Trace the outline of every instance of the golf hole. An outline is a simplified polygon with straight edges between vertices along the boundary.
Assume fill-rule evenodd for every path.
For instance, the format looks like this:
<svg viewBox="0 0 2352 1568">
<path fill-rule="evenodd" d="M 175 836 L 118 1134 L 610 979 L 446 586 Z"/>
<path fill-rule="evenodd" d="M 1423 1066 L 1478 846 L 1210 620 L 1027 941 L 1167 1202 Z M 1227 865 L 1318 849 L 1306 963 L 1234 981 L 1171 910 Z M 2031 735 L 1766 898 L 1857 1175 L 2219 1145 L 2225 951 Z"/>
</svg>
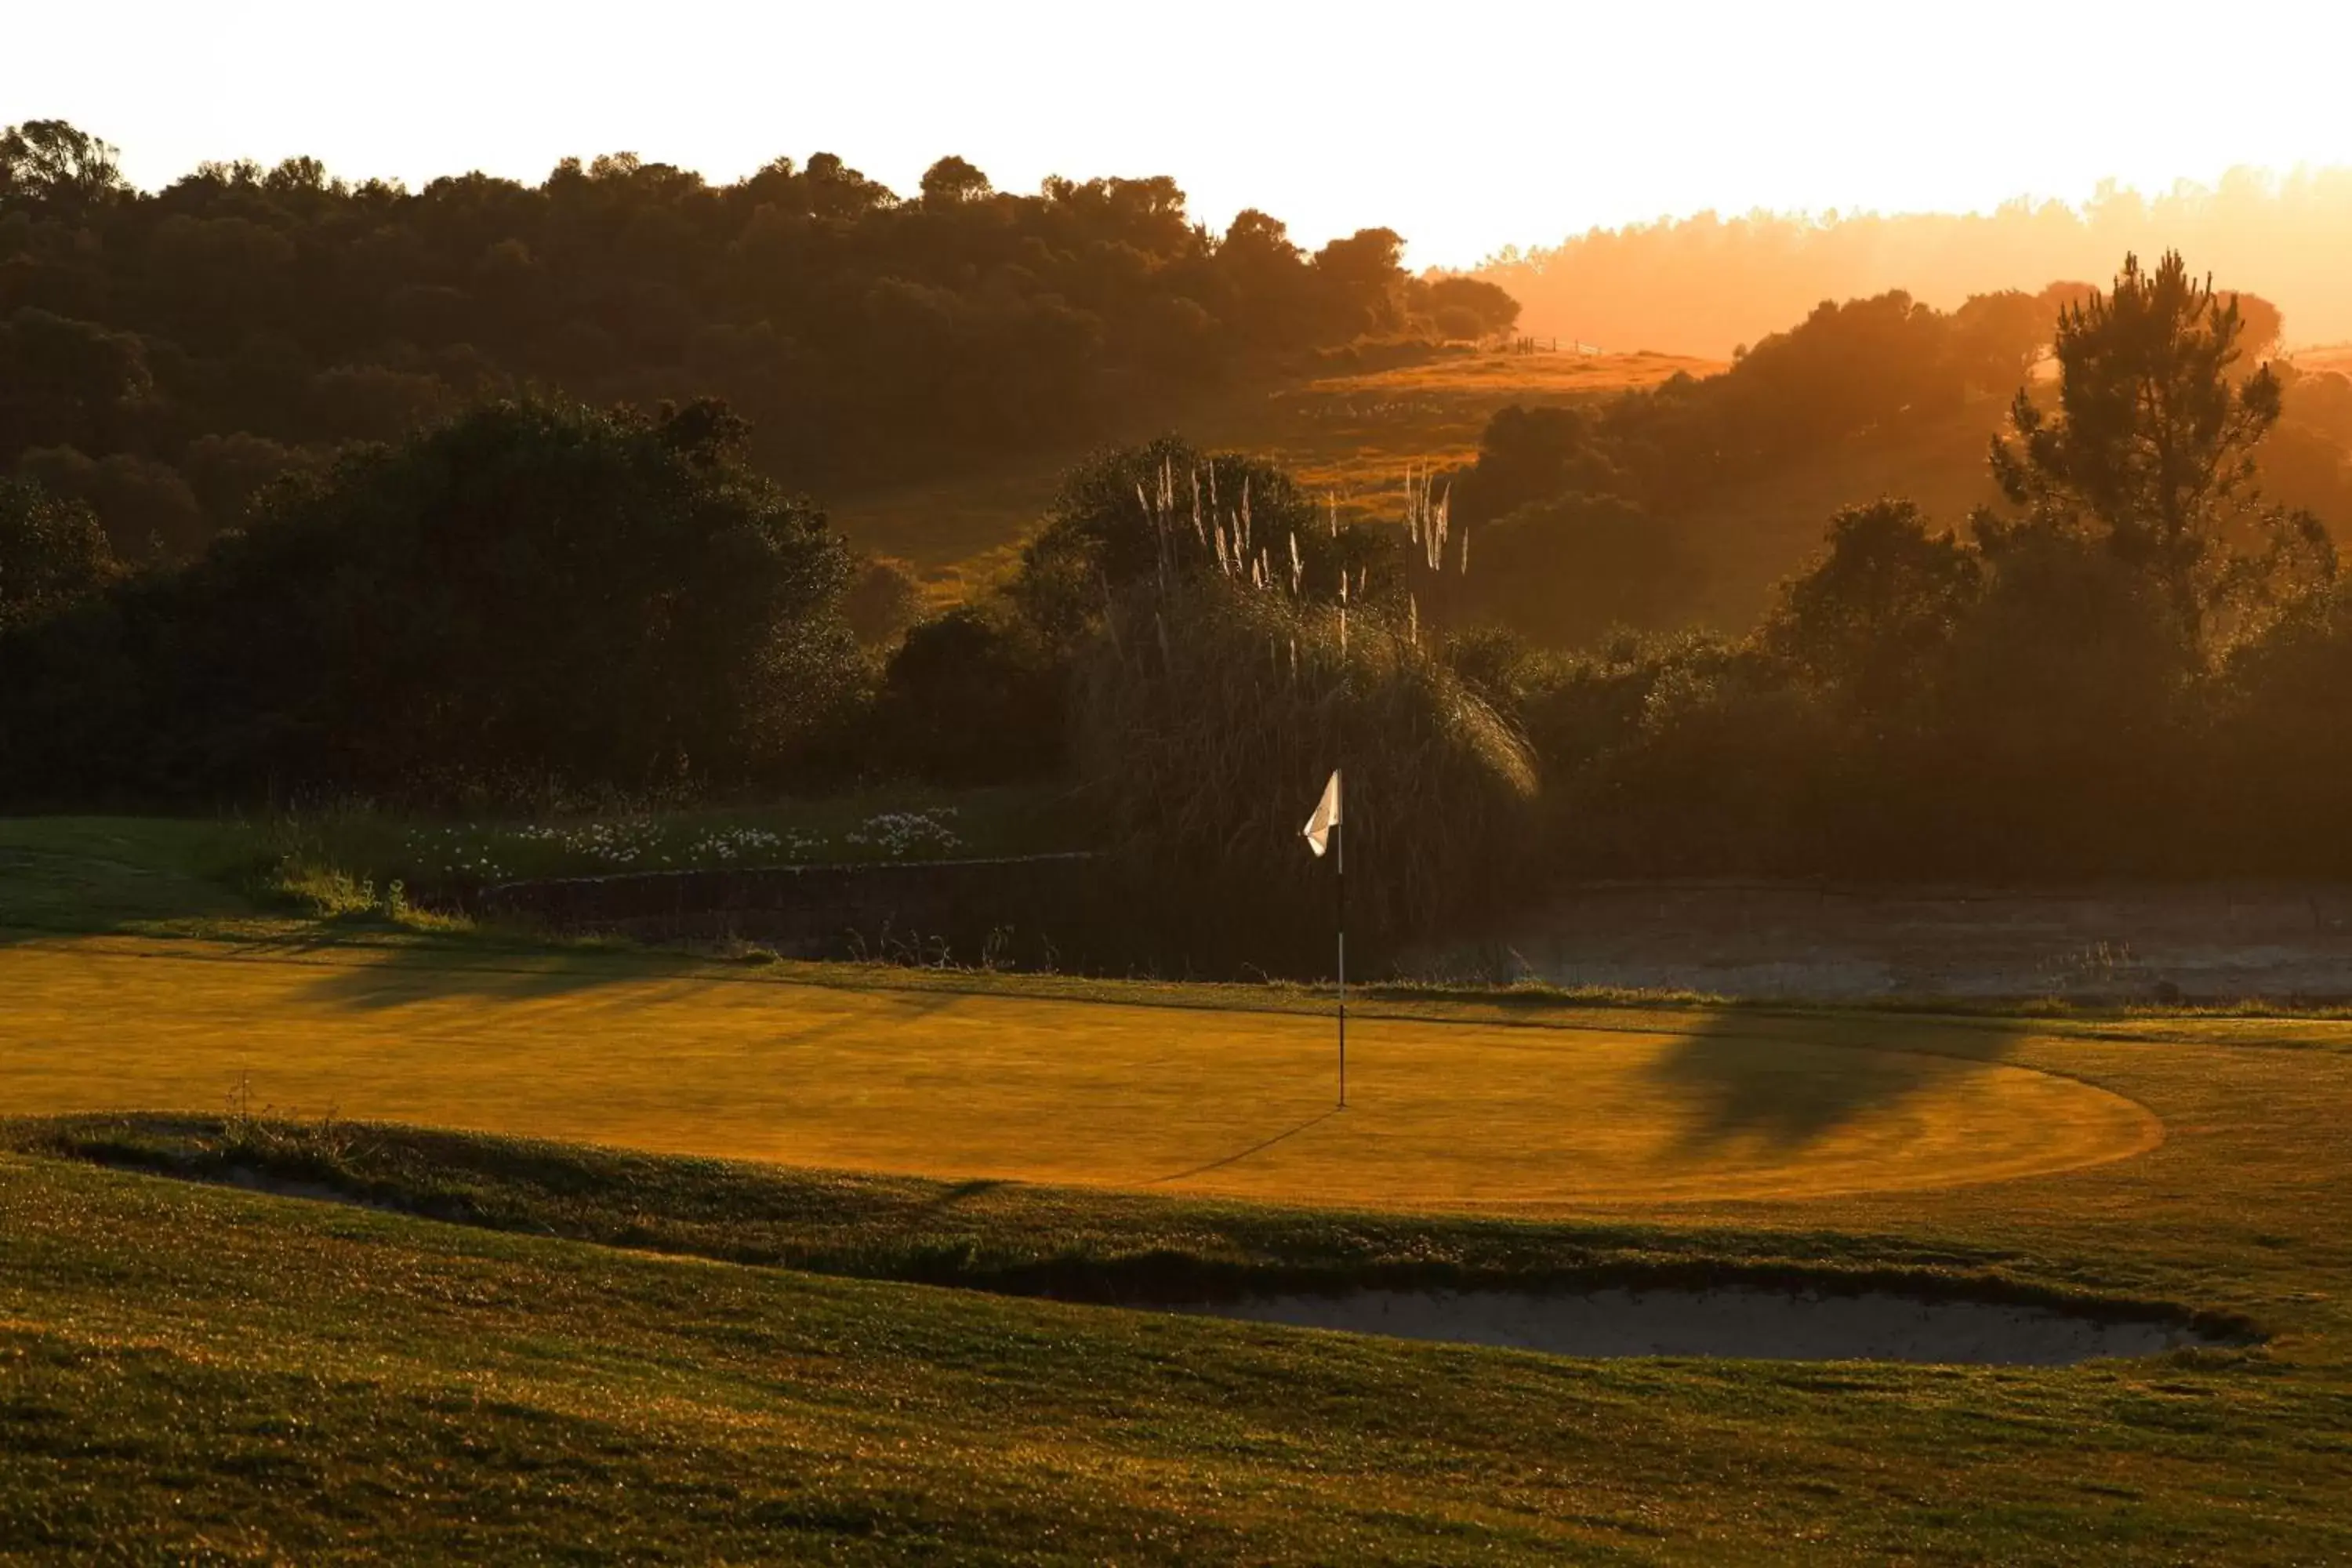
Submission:
<svg viewBox="0 0 2352 1568">
<path fill-rule="evenodd" d="M 2249 1337 L 2208 1331 L 2186 1321 L 2070 1312 L 2042 1306 L 1901 1296 L 1887 1292 L 1827 1293 L 1735 1287 L 1710 1289 L 1614 1289 L 1571 1294 L 1527 1291 L 1366 1289 L 1339 1294 L 1269 1294 L 1224 1300 L 1159 1304 L 1163 1310 L 1270 1324 L 1521 1350 L 1574 1358 L 1660 1357 L 2060 1366 L 2097 1359 L 2143 1357 L 2185 1348 L 2243 1345 Z"/>
</svg>

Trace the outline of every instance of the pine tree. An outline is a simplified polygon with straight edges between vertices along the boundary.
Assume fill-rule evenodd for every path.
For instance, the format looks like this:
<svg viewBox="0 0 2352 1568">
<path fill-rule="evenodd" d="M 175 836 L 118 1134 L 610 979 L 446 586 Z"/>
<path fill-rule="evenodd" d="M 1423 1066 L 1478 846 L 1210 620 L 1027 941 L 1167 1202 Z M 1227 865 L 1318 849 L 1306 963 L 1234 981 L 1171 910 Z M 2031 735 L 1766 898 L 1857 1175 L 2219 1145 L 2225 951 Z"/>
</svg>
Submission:
<svg viewBox="0 0 2352 1568">
<path fill-rule="evenodd" d="M 2111 292 L 2063 309 L 2056 327 L 2055 355 L 2062 374 L 2057 410 L 2048 413 L 2021 388 L 2011 407 L 2011 435 L 1992 441 L 1993 475 L 2023 520 L 2010 524 L 1980 517 L 1979 532 L 1990 549 L 2021 527 L 2089 532 L 2150 579 L 2172 608 L 2187 643 L 2201 655 L 2226 616 L 2334 575 L 2335 550 L 2318 519 L 2263 503 L 2255 476 L 2255 449 L 2280 417 L 2282 384 L 2267 364 L 2240 374 L 2245 325 L 2237 299 L 2191 279 L 2179 253 L 2168 251 L 2152 275 L 2130 255 Z"/>
</svg>

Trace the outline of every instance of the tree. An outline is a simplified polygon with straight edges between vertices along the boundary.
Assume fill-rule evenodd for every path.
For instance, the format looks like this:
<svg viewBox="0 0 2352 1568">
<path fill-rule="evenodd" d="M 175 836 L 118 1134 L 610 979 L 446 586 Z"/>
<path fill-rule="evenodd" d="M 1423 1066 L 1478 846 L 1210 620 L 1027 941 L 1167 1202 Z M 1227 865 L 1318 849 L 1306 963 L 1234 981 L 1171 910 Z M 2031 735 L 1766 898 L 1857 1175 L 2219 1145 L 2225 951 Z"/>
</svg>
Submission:
<svg viewBox="0 0 2352 1568">
<path fill-rule="evenodd" d="M 1783 585 L 1778 605 L 1764 626 L 1764 643 L 1817 683 L 1843 694 L 1863 712 L 1882 713 L 1916 692 L 1922 669 L 1948 641 L 1982 591 L 1983 563 L 1973 549 L 1948 534 L 1931 533 L 1915 503 L 1887 499 L 1839 511 L 1832 521 L 1826 552 L 1810 569 Z"/>
<path fill-rule="evenodd" d="M 920 190 L 924 203 L 930 206 L 950 206 L 984 197 L 992 193 L 992 184 L 984 173 L 960 156 L 949 155 L 937 161 L 920 177 Z"/>
<path fill-rule="evenodd" d="M 922 616 L 923 604 L 920 584 L 907 563 L 889 558 L 868 558 L 861 561 L 843 600 L 843 615 L 860 645 L 869 649 L 885 649 L 896 645 Z"/>
<path fill-rule="evenodd" d="M 153 384 L 144 347 L 137 336 L 27 306 L 0 321 L 0 465 L 13 452 L 37 446 L 68 444 L 100 451 L 129 436 L 152 395 Z"/>
<path fill-rule="evenodd" d="M 1446 338 L 1476 339 L 1509 331 L 1520 314 L 1519 303 L 1496 284 L 1465 274 L 1414 280 L 1409 293 L 1415 310 L 1427 316 Z"/>
<path fill-rule="evenodd" d="M 1222 311 L 1252 344 L 1284 345 L 1312 337 L 1318 329 L 1307 303 L 1313 280 L 1304 253 L 1290 240 L 1285 224 L 1253 207 L 1237 213 L 1214 251 L 1212 268 L 1223 291 Z"/>
<path fill-rule="evenodd" d="M 2239 310 L 2243 332 L 2242 349 L 2248 357 L 2259 360 L 2277 351 L 2284 338 L 2284 316 L 2278 307 L 2262 297 L 2247 293 L 2239 293 L 2231 296 Z"/>
<path fill-rule="evenodd" d="M 1468 525 L 1483 524 L 1520 508 L 1569 494 L 1599 495 L 1625 493 L 1626 480 L 1611 461 L 1591 415 L 1578 406 L 1544 405 L 1528 406 L 1513 404 L 1494 413 L 1482 434 L 1478 457 L 1472 468 L 1456 473 L 1451 493 L 1454 517 Z"/>
<path fill-rule="evenodd" d="M 1325 291 L 1326 308 L 1334 330 L 1343 334 L 1384 331 L 1396 327 L 1407 277 L 1401 265 L 1403 238 L 1388 228 L 1368 228 L 1327 243 L 1315 256 L 1313 268 Z"/>
<path fill-rule="evenodd" d="M 1995 393 L 2025 381 L 2047 352 L 2054 331 L 2057 305 L 2019 290 L 1971 296 L 1950 318 L 1951 355 L 1965 382 L 1975 389 Z"/>
<path fill-rule="evenodd" d="M 33 621 L 100 587 L 115 574 L 115 564 L 95 516 L 83 505 L 57 498 L 28 481 L 0 477 L 0 632 Z"/>
<path fill-rule="evenodd" d="M 26 451 L 68 447 L 100 465 L 121 457 L 175 468 L 205 502 L 190 547 L 236 517 L 236 499 L 194 458 L 205 437 L 250 437 L 318 467 L 352 441 L 395 441 L 467 404 L 539 385 L 596 406 L 720 395 L 755 422 L 757 465 L 798 487 L 894 482 L 1083 446 L 1159 417 L 1202 390 L 1266 386 L 1297 367 L 1284 356 L 1403 325 L 1394 237 L 1374 229 L 1310 264 L 1274 218 L 1245 211 L 1221 241 L 1187 211 L 1185 193 L 1169 177 L 1049 180 L 1034 195 L 997 191 L 968 159 L 941 157 L 908 201 L 833 153 L 772 161 L 745 180 L 722 184 L 625 153 L 563 161 L 537 186 L 477 174 L 434 180 L 421 190 L 339 179 L 315 158 L 207 163 L 151 195 L 125 190 L 105 143 L 58 121 L 36 121 L 0 134 L 0 472 L 16 472 Z M 147 526 L 89 497 L 122 552 L 144 550 Z M 1464 285 L 1487 314 L 1508 310 L 1501 296 Z"/>
<path fill-rule="evenodd" d="M 1318 590 L 1335 584 L 1341 560 L 1356 567 L 1360 535 L 1331 536 L 1321 510 L 1285 471 L 1262 459 L 1229 453 L 1202 453 L 1172 437 L 1144 445 L 1099 452 L 1067 471 L 1044 525 L 1025 546 L 1010 595 L 1046 646 L 1066 656 L 1092 632 L 1110 595 L 1167 570 L 1180 575 L 1210 574 L 1218 568 L 1209 536 L 1223 536 L 1216 549 L 1254 560 L 1262 552 L 1286 574 L 1293 540 Z M 1173 549 L 1158 510 L 1163 484 L 1184 544 L 1201 548 Z"/>
<path fill-rule="evenodd" d="M 117 149 L 63 121 L 30 121 L 0 132 L 0 208 L 20 199 L 77 211 L 118 195 L 128 187 L 119 170 Z"/>
<path fill-rule="evenodd" d="M 18 473 L 58 496 L 68 497 L 90 508 L 103 527 L 114 553 L 124 560 L 171 560 L 190 555 L 202 542 L 204 519 L 195 497 L 178 471 L 163 464 L 121 452 L 96 460 L 68 447 L 28 450 L 19 461 Z"/>
<path fill-rule="evenodd" d="M 1928 710 L 1916 728 L 1915 784 L 1934 782 L 1915 799 L 1944 802 L 1911 817 L 1895 837 L 1937 837 L 1961 867 L 2067 874 L 2099 868 L 2127 872 L 2180 868 L 2185 859 L 2178 836 L 2193 818 L 2194 754 L 2189 749 L 2195 663 L 2160 583 L 2084 534 L 2026 528 L 1987 559 L 1983 588 L 1932 659 L 1922 660 Z"/>
<path fill-rule="evenodd" d="M 2228 792 L 2245 803 L 2233 816 L 2240 841 L 2265 868 L 2297 877 L 2345 874 L 2349 858 L 2337 827 L 2352 803 L 2352 584 L 2339 583 L 2327 592 L 2307 595 L 2230 650 L 2217 672 L 2213 693 L 2214 749 L 2231 760 L 2260 759 L 2260 766 L 2231 765 L 2226 774 Z"/>
<path fill-rule="evenodd" d="M 1475 569 L 1458 578 L 1458 600 L 1473 616 L 1490 617 L 1538 645 L 1574 647 L 1613 627 L 1659 629 L 1687 617 L 1706 572 L 1677 530 L 1617 496 L 1570 493 L 1524 505 L 1476 531 Z"/>
<path fill-rule="evenodd" d="M 1066 701 L 1069 673 L 1052 661 L 1025 626 L 997 605 L 960 605 L 911 628 L 889 660 L 860 748 L 889 768 L 946 784 L 989 784 L 1050 774 L 1065 762 Z"/>
<path fill-rule="evenodd" d="M 528 401 L 490 405 L 397 447 L 360 448 L 321 478 L 268 492 L 251 528 L 219 538 L 197 563 L 125 603 L 143 663 L 141 730 L 164 773 L 147 784 L 160 792 L 362 791 L 399 797 L 512 796 L 526 791 L 698 787 L 772 778 L 856 689 L 864 668 L 838 607 L 852 560 L 824 518 L 741 466 L 742 422 L 713 402 L 646 415 Z"/>
<path fill-rule="evenodd" d="M 2315 517 L 2263 505 L 2254 480 L 2254 451 L 2281 415 L 2281 383 L 2266 365 L 2242 378 L 2231 374 L 2242 356 L 2245 327 L 2238 301 L 2192 279 L 2178 252 L 2168 252 L 2151 275 L 2130 255 L 2111 292 L 2062 309 L 2054 350 L 2062 373 L 2057 409 L 2050 415 L 2021 387 L 2011 407 L 2011 435 L 1991 443 L 1992 473 L 2026 527 L 2067 531 L 2088 530 L 2158 586 L 2189 647 L 2203 651 L 2217 618 L 2290 592 L 2300 583 L 2334 577 L 2334 548 Z M 1997 549 L 2012 526 L 1988 518 L 1979 535 Z"/>
</svg>

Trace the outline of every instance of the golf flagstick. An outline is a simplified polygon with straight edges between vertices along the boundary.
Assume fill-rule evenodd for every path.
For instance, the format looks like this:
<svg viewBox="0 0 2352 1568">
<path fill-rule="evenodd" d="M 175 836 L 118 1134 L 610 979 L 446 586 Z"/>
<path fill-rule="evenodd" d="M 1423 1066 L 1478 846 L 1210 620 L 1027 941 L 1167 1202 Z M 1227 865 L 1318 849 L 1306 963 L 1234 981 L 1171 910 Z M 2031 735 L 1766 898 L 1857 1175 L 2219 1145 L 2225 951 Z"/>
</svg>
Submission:
<svg viewBox="0 0 2352 1568">
<path fill-rule="evenodd" d="M 1319 858 L 1328 850 L 1333 853 L 1335 862 L 1339 1074 L 1339 1107 L 1346 1107 L 1345 896 L 1344 853 L 1341 770 L 1335 768 L 1313 813 L 1301 833 L 1312 853 Z"/>
</svg>

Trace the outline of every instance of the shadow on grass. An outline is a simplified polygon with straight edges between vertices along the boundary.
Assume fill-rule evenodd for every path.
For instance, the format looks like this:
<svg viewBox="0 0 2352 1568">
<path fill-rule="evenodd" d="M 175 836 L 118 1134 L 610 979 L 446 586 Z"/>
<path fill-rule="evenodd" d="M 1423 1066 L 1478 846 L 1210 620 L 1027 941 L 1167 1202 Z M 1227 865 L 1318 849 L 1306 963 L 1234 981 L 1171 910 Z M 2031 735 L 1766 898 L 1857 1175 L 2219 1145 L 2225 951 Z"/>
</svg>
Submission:
<svg viewBox="0 0 2352 1568">
<path fill-rule="evenodd" d="M 497 1003 L 528 1003 L 625 984 L 656 988 L 642 998 L 646 1006 L 659 1006 L 674 988 L 736 984 L 758 972 L 748 968 L 733 978 L 694 955 L 619 948 L 520 948 L 500 953 L 463 940 L 446 943 L 420 942 L 366 949 L 371 956 L 323 969 L 297 994 L 301 1002 L 362 1012 L 378 1012 L 451 998 Z M 801 985 L 772 984 L 750 988 L 769 1002 L 781 1026 L 806 1022 L 788 1028 L 782 1043 L 797 1046 L 822 1044 L 834 1036 L 869 1033 L 878 1022 L 871 1014 L 824 1006 L 811 1017 L 801 1003 L 810 993 Z M 966 1001 L 960 992 L 895 990 L 871 993 L 873 1003 L 888 1011 L 882 1026 L 904 1025 Z M 360 952 L 325 929 L 268 944 L 262 950 L 295 957 L 314 952 Z"/>
<path fill-rule="evenodd" d="M 941 1185 L 934 1196 L 911 1205 L 907 1215 L 911 1221 L 934 1217 L 971 1199 L 985 1196 L 1005 1188 L 1007 1184 L 1003 1180 L 992 1178 L 973 1178 Z"/>
<path fill-rule="evenodd" d="M 684 977 L 664 965 L 631 961 L 631 955 L 596 950 L 520 952 L 509 954 L 486 954 L 458 947 L 419 944 L 378 948 L 376 957 L 328 969 L 299 991 L 300 1001 L 361 1011 L 380 1011 L 455 996 L 494 1001 L 522 1002 L 564 995 L 614 984 Z M 350 951 L 331 932 L 270 945 L 289 954 L 325 951 Z"/>
<path fill-rule="evenodd" d="M 1858 1120 L 1937 1090 L 2007 1057 L 2024 1035 L 2024 1020 L 1931 1029 L 1898 1018 L 1843 1020 L 1764 1029 L 1755 1019 L 1727 1014 L 1707 1018 L 1665 1050 L 1646 1070 L 1651 1081 L 1690 1104 L 1694 1120 L 1681 1141 L 1687 1150 L 1759 1140 L 1782 1152 L 1803 1148 Z"/>
<path fill-rule="evenodd" d="M 1224 1168 L 1304 1133 L 1340 1114 L 1340 1107 L 1333 1106 L 1257 1143 L 1194 1167 L 1154 1179 L 1151 1184 L 1156 1185 L 1182 1181 Z"/>
</svg>

